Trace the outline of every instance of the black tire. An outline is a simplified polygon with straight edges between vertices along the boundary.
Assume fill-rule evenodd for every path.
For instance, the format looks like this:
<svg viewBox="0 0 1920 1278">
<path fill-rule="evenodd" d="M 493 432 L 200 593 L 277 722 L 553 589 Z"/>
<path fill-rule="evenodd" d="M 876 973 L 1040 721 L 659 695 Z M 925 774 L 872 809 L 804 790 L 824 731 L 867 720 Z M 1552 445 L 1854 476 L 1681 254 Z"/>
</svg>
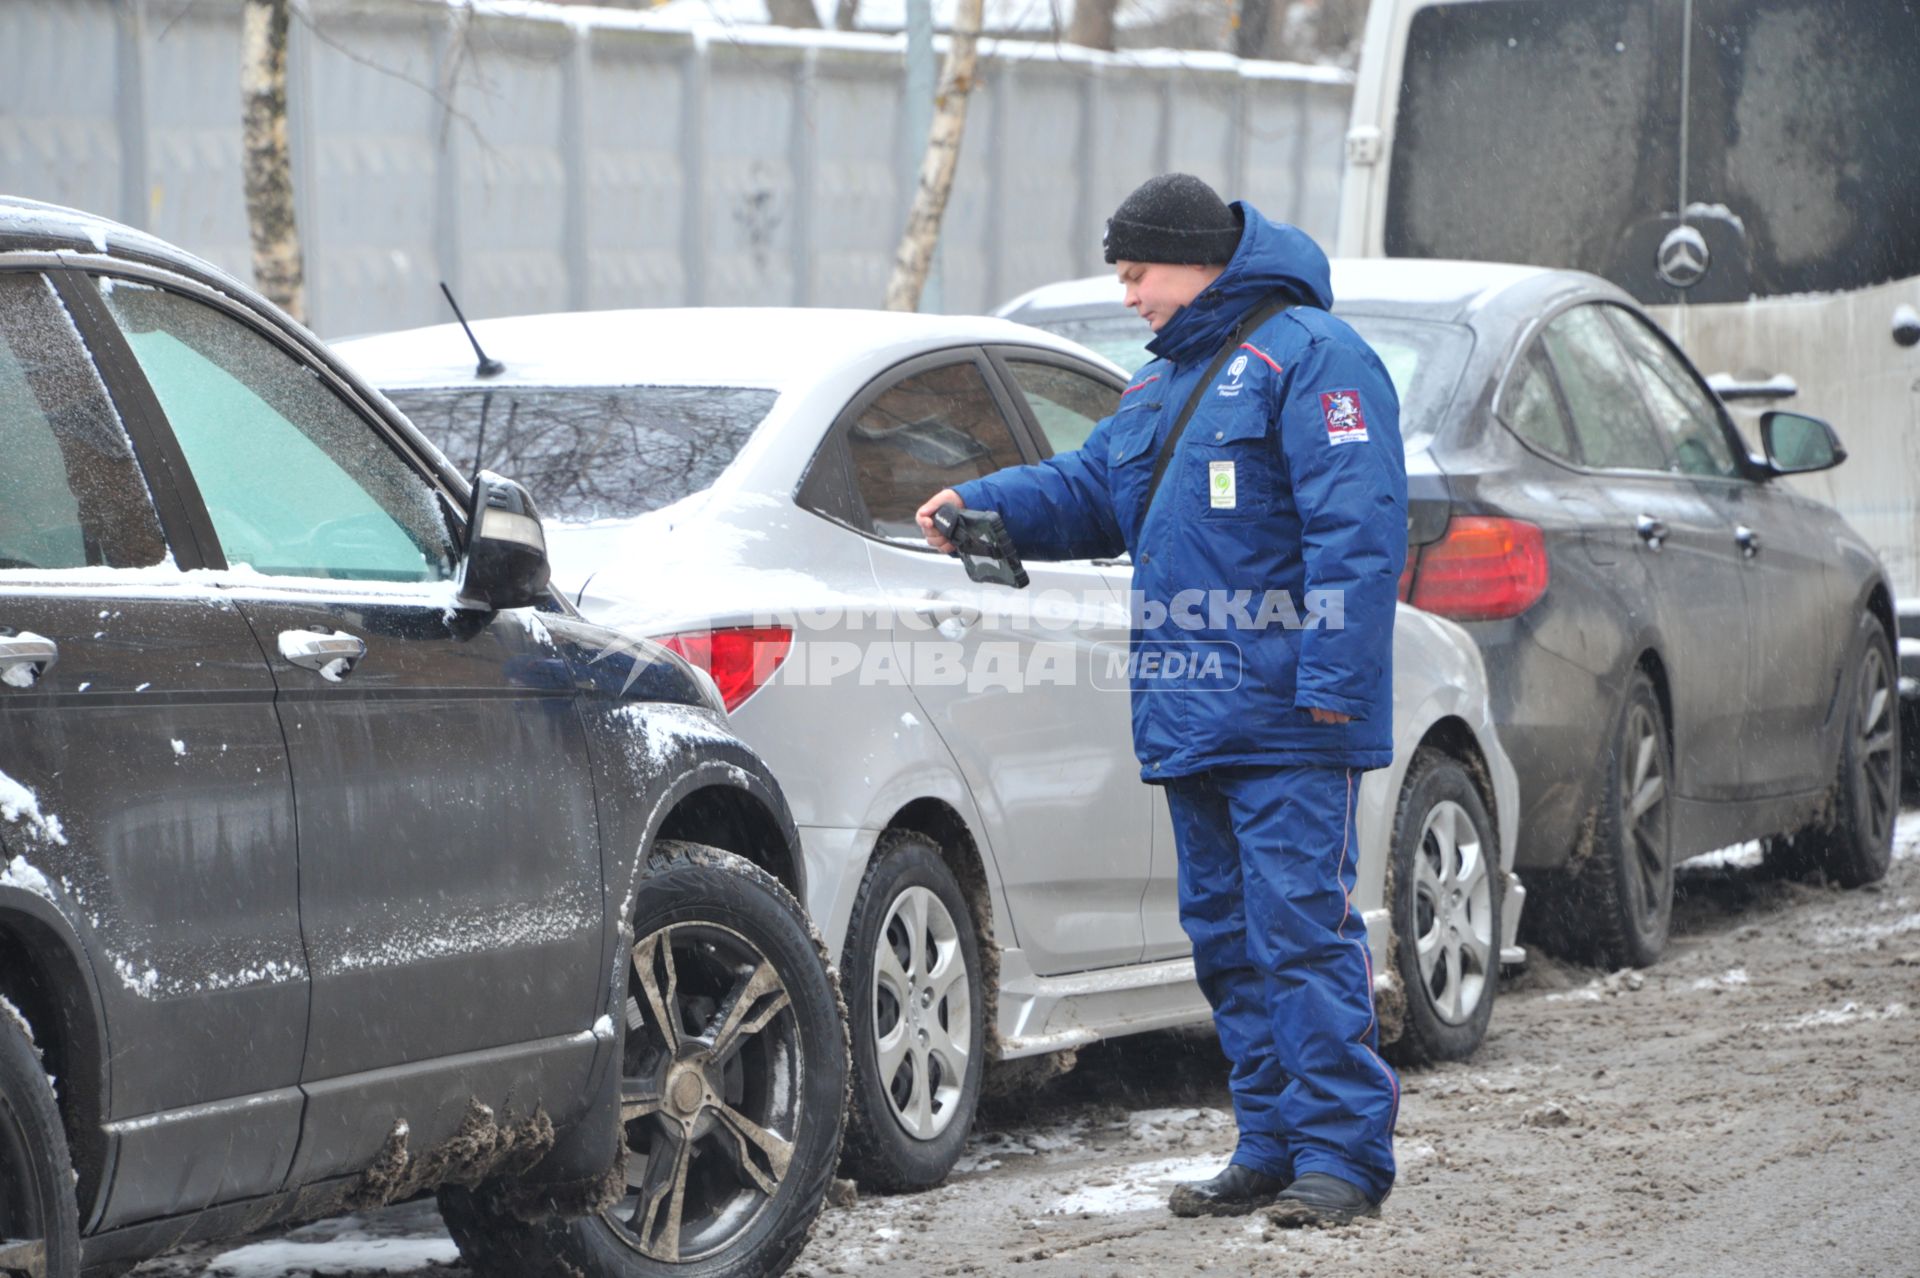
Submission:
<svg viewBox="0 0 1920 1278">
<path fill-rule="evenodd" d="M 1394 823 L 1391 896 L 1393 960 L 1407 998 L 1401 1036 L 1385 1048 L 1396 1063 L 1413 1065 L 1469 1058 L 1485 1038 L 1498 988 L 1504 881 L 1497 832 L 1477 786 L 1463 763 L 1438 750 L 1425 747 L 1416 752 L 1403 783 Z"/>
<path fill-rule="evenodd" d="M 853 1056 L 853 1079 L 844 1170 L 868 1188 L 888 1193 L 924 1190 L 943 1182 L 963 1151 L 979 1099 L 985 1052 L 982 966 L 974 920 L 936 842 L 914 831 L 890 831 L 880 838 L 853 907 L 843 957 Z M 890 1069 L 883 1065 L 883 1049 L 893 1049 L 897 1034 L 900 1046 Z M 895 966 L 882 971 L 881 947 L 893 953 Z M 923 919 L 916 940 L 913 918 Z"/>
<path fill-rule="evenodd" d="M 607 1211 L 573 1220 L 526 1224 L 488 1207 L 488 1194 L 449 1186 L 440 1192 L 441 1213 L 464 1258 L 480 1278 L 655 1278 L 740 1278 L 784 1272 L 805 1244 L 825 1199 L 840 1152 L 848 1071 L 845 1012 L 824 947 L 798 903 L 773 877 L 738 856 L 704 845 L 662 840 L 649 862 L 636 907 L 622 1085 L 625 1128 L 630 1160 L 629 1195 Z M 665 1152 L 675 1156 L 664 1182 L 648 1178 L 647 1169 Z M 662 1007 L 674 1008 L 673 1052 Z"/>
<path fill-rule="evenodd" d="M 1881 880 L 1889 870 L 1900 800 L 1902 716 L 1892 646 L 1884 629 L 1870 613 L 1860 619 L 1843 700 L 1846 713 L 1836 779 L 1828 808 L 1819 821 L 1789 838 L 1770 841 L 1768 859 L 1787 872 L 1799 874 L 1818 871 L 1837 884 L 1850 888 Z"/>
<path fill-rule="evenodd" d="M 31 1039 L 29 1029 L 10 1005 L 0 1006 L 0 1275 L 38 1274 L 48 1278 L 74 1278 L 79 1272 L 78 1222 L 68 1145 L 51 1083 Z"/>
<path fill-rule="evenodd" d="M 1658 962 L 1667 943 L 1672 923 L 1675 871 L 1671 793 L 1672 755 L 1663 712 L 1650 677 L 1638 668 L 1629 683 L 1604 763 L 1606 772 L 1592 850 L 1573 883 L 1575 936 L 1567 938 L 1574 952 L 1610 967 L 1646 967 Z"/>
</svg>

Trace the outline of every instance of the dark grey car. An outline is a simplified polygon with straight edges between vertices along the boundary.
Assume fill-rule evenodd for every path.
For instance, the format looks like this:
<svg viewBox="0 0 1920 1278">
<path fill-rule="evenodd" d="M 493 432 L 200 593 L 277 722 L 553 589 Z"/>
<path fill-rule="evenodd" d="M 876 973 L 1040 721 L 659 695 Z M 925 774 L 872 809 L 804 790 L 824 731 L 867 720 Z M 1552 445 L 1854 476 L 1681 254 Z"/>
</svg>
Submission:
<svg viewBox="0 0 1920 1278">
<path fill-rule="evenodd" d="M 586 623 L 547 588 L 543 532 L 522 489 L 490 475 L 469 485 L 393 411 L 273 308 L 222 274 L 143 235 L 66 210 L 0 198 L 0 1146 L 0 1271 L 64 1277 L 195 1241 L 438 1191 L 450 1227 L 476 1273 L 739 1274 L 782 1269 L 803 1243 L 837 1158 L 847 1066 L 843 1017 L 823 952 L 793 897 L 803 889 L 797 836 L 782 794 L 757 755 L 730 733 L 712 681 L 665 651 Z"/>
<path fill-rule="evenodd" d="M 1889 864 L 1899 781 L 1892 593 L 1876 555 L 1833 509 L 1799 494 L 1782 476 L 1835 466 L 1846 456 L 1826 423 L 1793 414 L 1766 413 L 1756 456 L 1696 370 L 1623 291 L 1587 273 L 1440 261 L 1344 260 L 1334 263 L 1335 308 L 1379 350 L 1400 390 L 1410 485 L 1410 557 L 1402 598 L 1467 625 L 1485 655 L 1496 723 L 1521 780 L 1518 870 L 1542 893 L 1527 918 L 1543 938 L 1611 963 L 1652 963 L 1667 942 L 1677 860 L 1746 839 L 1767 839 L 1776 860 L 1853 885 L 1882 878 Z M 1111 279 L 1047 286 L 1006 305 L 1000 314 L 1081 340 L 1131 368 L 1145 363 L 1146 326 L 1125 310 Z"/>
</svg>

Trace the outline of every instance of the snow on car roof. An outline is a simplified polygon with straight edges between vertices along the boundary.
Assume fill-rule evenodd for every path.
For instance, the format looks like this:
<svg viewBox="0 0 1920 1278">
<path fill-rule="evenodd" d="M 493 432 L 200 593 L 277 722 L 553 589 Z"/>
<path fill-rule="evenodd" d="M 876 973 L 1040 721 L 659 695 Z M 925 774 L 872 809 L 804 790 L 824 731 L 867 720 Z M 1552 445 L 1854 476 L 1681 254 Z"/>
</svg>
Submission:
<svg viewBox="0 0 1920 1278">
<path fill-rule="evenodd" d="M 1046 333 L 997 318 L 816 308 L 661 308 L 557 313 L 476 321 L 472 328 L 487 356 L 505 365 L 505 372 L 483 380 L 486 385 L 714 385 L 780 388 L 814 378 L 830 368 L 879 354 L 904 355 L 942 345 L 977 342 L 1020 343 L 1085 354 L 1078 346 Z M 333 342 L 331 348 L 369 383 L 384 388 L 480 384 L 473 349 L 456 323 Z"/>
<path fill-rule="evenodd" d="M 1346 308 L 1371 301 L 1400 304 L 1469 307 L 1478 299 L 1544 273 L 1545 268 L 1484 262 L 1401 258 L 1368 259 L 1342 258 L 1332 260 L 1332 284 L 1337 306 Z M 1043 285 L 1003 305 L 995 314 L 1017 316 L 1025 312 L 1078 310 L 1122 302 L 1122 289 L 1113 275 L 1100 275 Z"/>
</svg>

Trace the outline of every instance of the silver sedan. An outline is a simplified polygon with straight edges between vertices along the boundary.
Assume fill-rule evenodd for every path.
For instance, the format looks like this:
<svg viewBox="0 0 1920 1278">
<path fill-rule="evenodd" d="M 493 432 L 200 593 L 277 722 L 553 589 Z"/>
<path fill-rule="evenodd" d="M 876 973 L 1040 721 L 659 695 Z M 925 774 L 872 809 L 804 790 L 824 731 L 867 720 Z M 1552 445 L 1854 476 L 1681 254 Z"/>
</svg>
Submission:
<svg viewBox="0 0 1920 1278">
<path fill-rule="evenodd" d="M 1027 589 L 977 583 L 922 541 L 913 514 L 927 495 L 966 479 L 1077 447 L 1126 386 L 1121 369 L 1070 341 L 1002 320 L 814 310 L 701 309 L 563 314 L 479 322 L 473 335 L 504 370 L 480 376 L 467 335 L 451 325 L 341 343 L 337 349 L 463 468 L 495 468 L 525 481 L 546 514 L 555 576 L 588 615 L 661 640 L 712 673 L 740 734 L 762 752 L 783 784 L 802 835 L 804 900 L 840 966 L 852 1016 L 856 1075 L 848 1164 L 870 1186 L 901 1189 L 937 1184 L 962 1152 L 986 1065 L 1209 1018 L 1177 915 L 1175 846 L 1162 792 L 1141 782 L 1131 745 L 1126 670 L 1131 569 L 1125 559 L 1027 563 Z M 1481 658 L 1458 625 L 1403 606 L 1395 633 L 1394 762 L 1362 783 L 1357 904 L 1368 925 L 1385 1033 L 1403 1060 L 1465 1057 L 1485 1036 L 1501 964 L 1522 958 L 1513 941 L 1524 893 L 1513 873 L 1515 773 L 1492 728 Z"/>
</svg>

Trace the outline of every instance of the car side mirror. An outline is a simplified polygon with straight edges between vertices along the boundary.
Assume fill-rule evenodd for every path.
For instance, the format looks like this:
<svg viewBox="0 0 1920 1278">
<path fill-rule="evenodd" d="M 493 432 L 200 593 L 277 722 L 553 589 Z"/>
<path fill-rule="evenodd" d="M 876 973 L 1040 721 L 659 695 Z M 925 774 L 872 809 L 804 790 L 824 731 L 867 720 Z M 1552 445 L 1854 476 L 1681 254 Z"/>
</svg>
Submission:
<svg viewBox="0 0 1920 1278">
<path fill-rule="evenodd" d="M 1815 472 L 1835 467 L 1846 459 L 1847 455 L 1832 427 L 1824 420 L 1796 413 L 1776 410 L 1764 413 L 1760 420 L 1760 432 L 1768 463 L 1778 474 L 1794 474 Z"/>
<path fill-rule="evenodd" d="M 459 597 L 460 605 L 472 608 L 498 610 L 531 606 L 546 600 L 550 569 L 540 516 L 530 495 L 519 483 L 482 470 L 474 477 L 467 521 L 468 537 Z"/>
</svg>

